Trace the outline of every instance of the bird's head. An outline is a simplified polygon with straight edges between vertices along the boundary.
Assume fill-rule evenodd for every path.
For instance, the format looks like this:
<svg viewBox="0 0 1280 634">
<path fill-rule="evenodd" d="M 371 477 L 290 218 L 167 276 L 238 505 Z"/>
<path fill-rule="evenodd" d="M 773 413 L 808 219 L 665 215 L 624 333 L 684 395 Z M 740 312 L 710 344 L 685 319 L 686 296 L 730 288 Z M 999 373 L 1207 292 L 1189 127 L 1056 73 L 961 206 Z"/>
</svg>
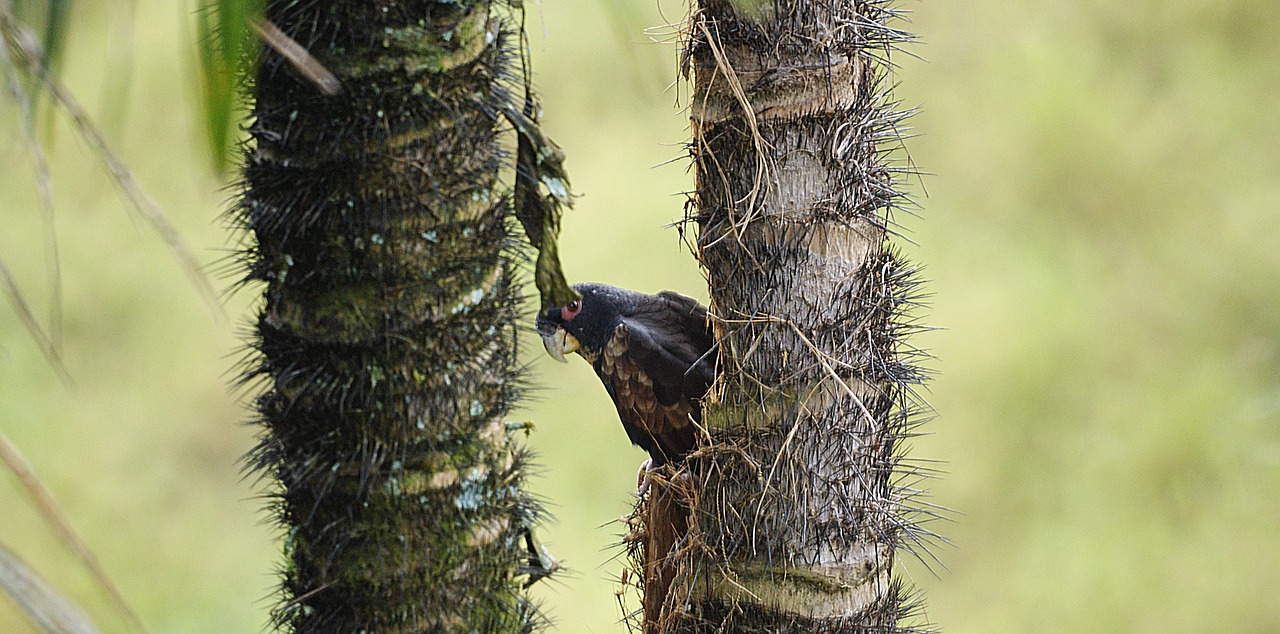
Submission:
<svg viewBox="0 0 1280 634">
<path fill-rule="evenodd" d="M 598 354 L 608 342 L 619 322 L 634 301 L 632 292 L 606 285 L 591 283 L 579 283 L 571 287 L 581 295 L 581 299 L 562 306 L 549 307 L 539 312 L 536 321 L 536 328 L 542 339 L 547 352 L 558 361 L 567 362 L 565 355 L 576 352 L 591 358 Z"/>
</svg>

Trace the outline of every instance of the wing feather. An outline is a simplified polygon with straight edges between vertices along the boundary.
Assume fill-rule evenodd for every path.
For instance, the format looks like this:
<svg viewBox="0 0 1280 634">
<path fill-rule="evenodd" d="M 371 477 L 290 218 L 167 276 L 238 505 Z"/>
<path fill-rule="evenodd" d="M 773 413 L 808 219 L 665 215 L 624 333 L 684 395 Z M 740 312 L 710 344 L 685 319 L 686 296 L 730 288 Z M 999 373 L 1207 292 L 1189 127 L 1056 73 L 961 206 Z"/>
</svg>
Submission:
<svg viewBox="0 0 1280 634">
<path fill-rule="evenodd" d="M 672 292 L 664 292 L 653 297 L 621 321 L 595 363 L 597 372 L 610 391 L 624 426 L 633 442 L 650 452 L 655 467 L 691 452 L 696 442 L 697 429 L 693 424 L 701 419 L 699 402 L 714 379 L 714 353 L 710 352 L 714 338 L 706 319 L 706 310 L 690 298 Z"/>
</svg>

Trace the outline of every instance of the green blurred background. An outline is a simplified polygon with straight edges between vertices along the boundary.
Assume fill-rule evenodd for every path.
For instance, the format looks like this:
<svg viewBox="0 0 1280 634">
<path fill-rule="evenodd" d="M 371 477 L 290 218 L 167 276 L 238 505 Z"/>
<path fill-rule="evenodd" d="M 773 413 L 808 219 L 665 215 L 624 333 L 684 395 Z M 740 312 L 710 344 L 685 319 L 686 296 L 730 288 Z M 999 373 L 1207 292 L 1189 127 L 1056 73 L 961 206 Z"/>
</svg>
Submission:
<svg viewBox="0 0 1280 634">
<path fill-rule="evenodd" d="M 935 576 L 913 562 L 905 570 L 925 591 L 929 618 L 951 632 L 1280 632 L 1280 393 L 1280 4 L 1262 0 L 908 2 L 920 43 L 901 56 L 897 96 L 908 106 L 923 105 L 910 146 L 915 163 L 932 175 L 909 185 L 924 206 L 905 251 L 926 265 L 931 305 L 924 322 L 940 329 L 915 340 L 938 356 L 930 400 L 940 414 L 911 453 L 945 462 L 946 477 L 931 483 L 934 502 L 957 510 L 954 522 L 932 526 L 955 544 L 935 551 L 948 568 Z M 61 385 L 9 309 L 0 310 L 0 425 L 60 499 L 155 632 L 255 632 L 264 626 L 279 553 L 252 482 L 240 478 L 238 458 L 254 441 L 244 410 L 228 386 L 254 296 L 241 291 L 225 301 L 233 327 L 215 322 L 155 236 L 130 214 L 90 155 L 61 120 L 50 141 L 65 298 L 65 350 L 75 387 Z M 544 2 L 529 21 L 549 130 L 565 149 L 580 204 L 566 219 L 562 250 L 570 276 L 654 291 L 669 287 L 705 298 L 704 282 L 674 228 L 691 182 L 682 153 L 686 120 L 676 109 L 675 46 L 651 41 L 671 39 L 653 2 L 555 1 Z M 140 1 L 77 7 L 65 71 L 69 83 L 204 262 L 216 262 L 236 241 L 218 217 L 228 194 L 209 169 L 196 102 L 190 2 Z M 534 485 L 558 518 L 542 537 L 571 570 L 536 590 L 564 632 L 617 632 L 618 518 L 628 511 L 641 452 L 628 446 L 611 406 L 586 364 L 555 365 L 530 341 L 526 351 L 544 388 L 525 413 L 539 424 L 532 438 L 544 465 Z M 13 105 L 0 104 L 0 252 L 44 317 L 49 307 L 39 214 Z M 0 476 L 0 539 L 90 609 L 108 631 L 128 631 L 6 473 Z M 0 632 L 30 631 L 7 601 L 0 601 Z M 684 8 L 665 0 L 665 18 L 679 20 Z"/>
</svg>

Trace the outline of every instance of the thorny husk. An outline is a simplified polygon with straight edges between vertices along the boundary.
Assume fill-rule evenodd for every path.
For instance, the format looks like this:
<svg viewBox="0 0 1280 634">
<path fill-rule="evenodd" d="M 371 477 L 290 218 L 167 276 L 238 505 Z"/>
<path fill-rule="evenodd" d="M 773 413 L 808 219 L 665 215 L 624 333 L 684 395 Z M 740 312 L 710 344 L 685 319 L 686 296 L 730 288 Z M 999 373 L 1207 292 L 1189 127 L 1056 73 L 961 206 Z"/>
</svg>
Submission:
<svg viewBox="0 0 1280 634">
<path fill-rule="evenodd" d="M 922 354 L 907 343 L 919 294 L 917 271 L 893 249 L 894 215 L 908 205 L 901 182 L 912 171 L 901 148 L 905 113 L 891 98 L 889 54 L 910 37 L 893 26 L 898 15 L 890 2 L 703 0 L 688 20 L 684 64 L 693 81 L 690 109 L 693 137 L 689 147 L 698 179 L 687 217 L 697 230 L 695 250 L 709 280 L 721 375 L 704 405 L 705 440 L 676 474 L 654 487 L 629 521 L 637 526 L 629 541 L 635 582 L 643 594 L 642 607 L 631 618 L 645 632 L 909 632 L 925 630 L 906 582 L 894 574 L 895 555 L 903 549 L 924 556 L 933 536 L 921 522 L 937 515 L 916 487 L 929 470 L 904 456 L 904 444 L 929 410 L 915 391 L 925 375 L 917 366 Z"/>
<path fill-rule="evenodd" d="M 232 214 L 249 235 L 246 281 L 265 285 L 265 303 L 257 320 L 243 381 L 263 387 L 256 403 L 262 442 L 248 458 L 249 467 L 272 482 L 271 504 L 284 532 L 286 557 L 274 626 L 300 632 L 533 631 L 545 623 L 523 589 L 555 567 L 530 533 L 544 512 L 523 486 L 528 457 L 506 417 L 524 390 L 515 337 L 521 294 L 516 265 L 528 254 L 516 238 L 509 190 L 500 177 L 512 170 L 507 114 L 521 111 L 525 80 L 518 76 L 519 31 L 498 2 L 452 0 L 373 3 L 357 0 L 299 3 L 270 1 L 263 15 L 339 80 L 343 90 L 327 95 L 267 48 L 252 84 L 253 112 L 244 170 L 244 194 Z M 542 138 L 532 127 L 519 136 Z"/>
</svg>

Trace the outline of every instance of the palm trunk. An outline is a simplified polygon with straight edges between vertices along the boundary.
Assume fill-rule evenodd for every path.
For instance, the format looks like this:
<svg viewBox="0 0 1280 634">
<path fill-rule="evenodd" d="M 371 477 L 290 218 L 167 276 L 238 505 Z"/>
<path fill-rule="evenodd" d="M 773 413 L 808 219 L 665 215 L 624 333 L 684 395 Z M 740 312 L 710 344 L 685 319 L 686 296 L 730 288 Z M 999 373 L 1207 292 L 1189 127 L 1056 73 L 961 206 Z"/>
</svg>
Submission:
<svg viewBox="0 0 1280 634">
<path fill-rule="evenodd" d="M 650 541 L 648 558 L 676 571 L 661 600 L 646 597 L 647 631 L 820 632 L 907 632 L 905 589 L 892 570 L 898 549 L 923 535 L 912 523 L 900 449 L 919 408 L 912 389 L 920 374 L 909 365 L 902 311 L 913 287 L 911 271 L 891 249 L 891 213 L 902 201 L 888 152 L 899 144 L 897 125 L 902 119 L 888 99 L 887 60 L 890 48 L 907 37 L 886 24 L 893 16 L 882 2 L 809 0 L 702 0 L 692 19 L 686 57 L 695 82 L 691 102 L 698 256 L 707 271 L 719 342 L 721 376 L 702 418 L 711 441 L 689 459 L 689 530 L 672 548 Z M 663 535 L 651 525 L 646 535 Z"/>
<path fill-rule="evenodd" d="M 298 3 L 279 0 L 269 3 L 264 17 L 306 50 L 342 84 L 336 95 L 326 95 L 273 51 L 266 50 L 254 84 L 253 141 L 245 166 L 246 191 L 237 218 L 253 236 L 248 279 L 265 282 L 265 303 L 256 325 L 254 366 L 247 375 L 266 384 L 257 404 L 264 438 L 251 459 L 253 468 L 276 481 L 275 504 L 286 542 L 282 602 L 273 613 L 277 626 L 300 632 L 513 632 L 535 630 L 540 620 L 521 588 L 532 543 L 527 533 L 541 511 L 522 487 L 523 454 L 505 417 L 521 393 L 515 326 L 520 291 L 515 284 L 509 203 L 500 191 L 499 169 L 510 156 L 500 146 L 500 112 L 520 110 L 512 100 L 514 34 L 485 1 L 448 0 L 377 3 L 355 0 Z"/>
</svg>

